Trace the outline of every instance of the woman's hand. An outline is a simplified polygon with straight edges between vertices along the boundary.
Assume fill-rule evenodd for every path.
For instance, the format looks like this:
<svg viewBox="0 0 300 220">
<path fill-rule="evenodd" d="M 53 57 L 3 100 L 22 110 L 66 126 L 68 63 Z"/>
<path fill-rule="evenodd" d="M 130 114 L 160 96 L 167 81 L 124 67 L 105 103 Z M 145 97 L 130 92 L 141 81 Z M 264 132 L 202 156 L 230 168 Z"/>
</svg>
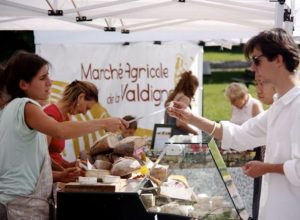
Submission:
<svg viewBox="0 0 300 220">
<path fill-rule="evenodd" d="M 193 117 L 193 112 L 192 114 L 191 110 L 185 103 L 181 102 L 174 101 L 168 106 L 167 107 L 167 111 L 169 115 L 178 119 L 186 123 L 190 123 L 191 122 Z"/>
<path fill-rule="evenodd" d="M 55 171 L 53 172 L 53 176 L 54 182 L 62 182 L 66 183 L 71 182 L 75 182 L 81 174 L 81 169 L 77 167 L 73 167 L 71 168 L 67 168 L 63 171 Z"/>
</svg>

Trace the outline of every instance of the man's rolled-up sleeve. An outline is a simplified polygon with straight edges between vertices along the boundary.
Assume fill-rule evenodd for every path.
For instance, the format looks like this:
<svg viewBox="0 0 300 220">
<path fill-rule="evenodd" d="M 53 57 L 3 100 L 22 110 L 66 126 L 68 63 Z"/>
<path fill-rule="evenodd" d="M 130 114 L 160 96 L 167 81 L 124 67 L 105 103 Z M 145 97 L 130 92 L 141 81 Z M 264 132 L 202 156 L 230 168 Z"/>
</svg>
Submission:
<svg viewBox="0 0 300 220">
<path fill-rule="evenodd" d="M 257 146 L 265 145 L 266 141 L 267 118 L 266 111 L 257 116 L 248 120 L 241 125 L 237 125 L 232 123 L 228 121 L 221 121 L 223 131 L 222 142 L 222 148 L 227 149 L 231 148 L 236 150 L 241 151 L 252 149 Z"/>
</svg>

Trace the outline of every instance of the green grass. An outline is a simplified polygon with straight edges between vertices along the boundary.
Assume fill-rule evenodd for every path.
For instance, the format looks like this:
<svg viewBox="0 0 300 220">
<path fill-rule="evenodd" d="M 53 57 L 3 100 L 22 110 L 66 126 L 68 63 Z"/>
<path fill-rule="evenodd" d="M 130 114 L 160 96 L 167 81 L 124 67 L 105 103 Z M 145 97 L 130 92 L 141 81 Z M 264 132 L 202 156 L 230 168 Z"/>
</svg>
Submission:
<svg viewBox="0 0 300 220">
<path fill-rule="evenodd" d="M 204 85 L 203 94 L 204 98 L 203 99 L 203 116 L 210 119 L 217 121 L 224 120 L 228 120 L 230 117 L 230 107 L 229 102 L 227 102 L 223 94 L 224 92 L 224 88 L 229 84 L 223 83 L 221 84 L 210 84 Z"/>
<path fill-rule="evenodd" d="M 204 76 L 203 81 L 203 116 L 216 121 L 225 120 L 229 120 L 231 116 L 231 107 L 229 102 L 224 96 L 224 90 L 232 81 L 232 77 L 241 78 L 245 75 L 244 70 L 231 71 L 226 71 L 212 72 L 212 75 Z M 216 61 L 233 61 L 237 60 L 244 61 L 245 59 L 242 50 L 242 46 L 235 46 L 230 50 L 226 49 L 222 50 L 218 47 L 204 47 L 204 60 L 213 62 Z M 255 91 L 255 87 L 252 85 L 250 85 L 249 92 L 253 97 L 257 97 Z"/>
<path fill-rule="evenodd" d="M 225 48 L 223 49 L 218 46 L 214 47 L 204 47 L 204 61 L 244 61 L 245 59 L 243 54 L 243 50 L 242 46 L 233 46 L 231 50 L 229 50 Z"/>
<path fill-rule="evenodd" d="M 244 55 L 239 53 L 221 52 L 223 53 L 217 52 L 207 52 L 205 53 L 204 54 L 204 61 L 245 61 Z"/>
<path fill-rule="evenodd" d="M 213 72 L 212 75 L 204 77 L 203 92 L 203 116 L 210 119 L 217 121 L 224 120 L 229 120 L 231 116 L 231 108 L 230 104 L 227 100 L 224 95 L 224 90 L 232 81 L 232 77 L 241 77 L 244 73 L 240 71 L 230 72 Z M 249 90 L 250 94 L 254 97 L 257 97 L 256 94 L 254 85 L 250 85 Z"/>
</svg>

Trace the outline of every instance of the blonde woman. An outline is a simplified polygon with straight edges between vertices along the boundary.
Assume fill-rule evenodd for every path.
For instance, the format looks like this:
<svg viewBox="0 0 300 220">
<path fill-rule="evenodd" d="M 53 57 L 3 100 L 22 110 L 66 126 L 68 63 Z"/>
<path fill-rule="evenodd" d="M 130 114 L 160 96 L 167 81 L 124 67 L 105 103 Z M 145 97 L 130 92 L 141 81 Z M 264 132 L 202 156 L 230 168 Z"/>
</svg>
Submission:
<svg viewBox="0 0 300 220">
<path fill-rule="evenodd" d="M 263 106 L 261 102 L 250 95 L 247 88 L 244 84 L 238 83 L 231 83 L 225 90 L 224 96 L 230 101 L 232 107 L 231 116 L 231 122 L 240 125 L 242 124 L 249 119 L 257 115 L 261 112 L 263 111 Z"/>
<path fill-rule="evenodd" d="M 69 116 L 82 113 L 85 114 L 89 110 L 98 102 L 98 91 L 97 87 L 93 84 L 89 82 L 85 81 L 81 81 L 75 80 L 66 87 L 63 93 L 62 97 L 57 103 L 48 105 L 44 109 L 45 113 L 59 122 L 69 121 L 70 120 Z M 66 140 L 49 136 L 48 135 L 49 151 L 52 160 L 64 168 L 68 168 L 76 166 L 76 161 L 70 162 L 64 159 L 61 154 L 65 148 L 65 141 Z"/>
</svg>

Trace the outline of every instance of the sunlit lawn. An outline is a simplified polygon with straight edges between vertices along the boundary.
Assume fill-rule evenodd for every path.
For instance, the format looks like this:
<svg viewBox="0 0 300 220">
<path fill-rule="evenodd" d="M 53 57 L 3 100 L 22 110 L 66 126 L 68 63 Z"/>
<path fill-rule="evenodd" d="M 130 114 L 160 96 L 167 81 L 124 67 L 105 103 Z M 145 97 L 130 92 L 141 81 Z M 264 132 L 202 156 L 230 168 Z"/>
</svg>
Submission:
<svg viewBox="0 0 300 220">
<path fill-rule="evenodd" d="M 244 74 L 245 74 L 244 69 L 239 70 L 225 71 L 214 71 L 210 76 L 204 76 L 203 83 L 203 115 L 208 118 L 218 121 L 223 120 L 230 120 L 231 108 L 229 103 L 224 96 L 224 89 L 232 82 L 232 78 L 243 78 Z M 238 47 L 234 46 L 231 51 L 227 49 L 222 50 L 218 47 L 206 47 L 204 50 L 204 60 L 212 62 L 223 61 L 244 61 L 245 59 L 242 51 L 242 47 Z M 250 85 L 249 91 L 252 96 L 257 98 L 255 91 L 255 87 L 252 85 Z"/>
<path fill-rule="evenodd" d="M 224 52 L 204 52 L 204 60 L 215 61 L 245 61 L 244 55 L 241 53 L 233 53 L 226 51 Z M 221 59 L 220 57 L 221 55 Z"/>
<path fill-rule="evenodd" d="M 244 73 L 240 71 L 238 72 L 215 72 L 210 76 L 204 76 L 203 103 L 203 115 L 208 118 L 218 121 L 223 120 L 230 120 L 231 109 L 230 104 L 224 96 L 224 89 L 228 86 L 231 81 L 232 77 L 241 77 Z M 250 85 L 249 91 L 252 96 L 257 98 L 254 85 Z"/>
</svg>

